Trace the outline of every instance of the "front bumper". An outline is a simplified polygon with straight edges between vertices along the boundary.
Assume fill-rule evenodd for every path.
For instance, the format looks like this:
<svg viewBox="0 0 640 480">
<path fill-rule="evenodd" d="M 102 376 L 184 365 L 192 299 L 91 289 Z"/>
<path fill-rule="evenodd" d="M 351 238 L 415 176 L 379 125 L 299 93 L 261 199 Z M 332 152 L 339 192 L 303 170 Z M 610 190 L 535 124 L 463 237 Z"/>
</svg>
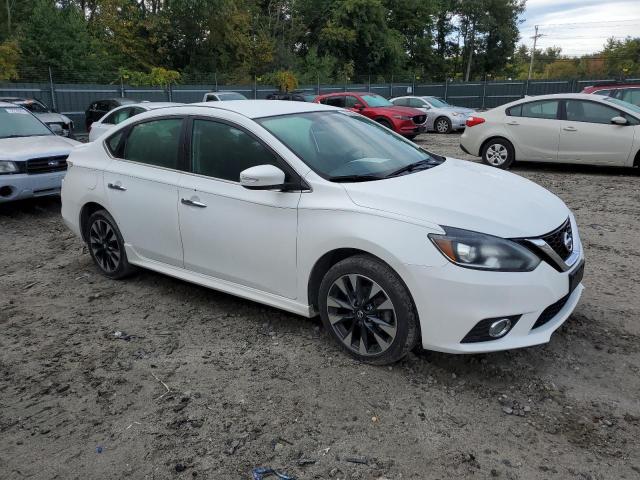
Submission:
<svg viewBox="0 0 640 480">
<path fill-rule="evenodd" d="M 62 180 L 67 171 L 54 172 L 37 174 L 18 174 L 0 175 L 0 203 L 3 203 L 22 199 L 60 194 Z"/>
<path fill-rule="evenodd" d="M 399 127 L 398 133 L 405 135 L 410 135 L 422 133 L 426 132 L 426 127 L 424 124 L 420 125 L 417 125 L 412 123 L 409 125 L 403 125 Z"/>
<path fill-rule="evenodd" d="M 497 351 L 531 346 L 548 342 L 552 334 L 570 315 L 577 305 L 584 288 L 581 283 L 574 289 L 558 311 L 542 325 L 534 328 L 535 324 L 545 310 L 567 296 L 569 291 L 569 276 L 580 267 L 583 257 L 581 252 L 580 258 L 568 272 L 559 272 L 544 261 L 534 271 L 518 273 L 504 272 L 487 272 L 463 268 L 450 264 L 440 267 L 426 267 L 406 265 L 408 271 L 407 284 L 416 304 L 421 324 L 422 344 L 425 349 L 454 353 L 476 353 Z M 521 315 L 514 327 L 503 338 L 473 343 L 462 343 L 463 339 L 480 320 Z"/>
</svg>

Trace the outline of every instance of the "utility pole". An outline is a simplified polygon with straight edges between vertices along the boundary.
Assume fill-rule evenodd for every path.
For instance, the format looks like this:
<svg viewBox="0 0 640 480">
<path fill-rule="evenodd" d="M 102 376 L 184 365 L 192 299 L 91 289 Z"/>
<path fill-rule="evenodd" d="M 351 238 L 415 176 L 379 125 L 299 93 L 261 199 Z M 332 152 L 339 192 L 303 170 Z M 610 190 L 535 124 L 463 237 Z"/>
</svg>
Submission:
<svg viewBox="0 0 640 480">
<path fill-rule="evenodd" d="M 531 58 L 530 63 L 528 75 L 528 80 L 530 80 L 532 75 L 532 71 L 534 63 L 534 59 L 537 42 L 537 39 L 545 35 L 539 34 L 538 31 L 539 26 L 537 24 L 535 27 L 535 32 L 534 36 L 530 37 L 534 40 L 533 47 L 531 54 Z"/>
</svg>

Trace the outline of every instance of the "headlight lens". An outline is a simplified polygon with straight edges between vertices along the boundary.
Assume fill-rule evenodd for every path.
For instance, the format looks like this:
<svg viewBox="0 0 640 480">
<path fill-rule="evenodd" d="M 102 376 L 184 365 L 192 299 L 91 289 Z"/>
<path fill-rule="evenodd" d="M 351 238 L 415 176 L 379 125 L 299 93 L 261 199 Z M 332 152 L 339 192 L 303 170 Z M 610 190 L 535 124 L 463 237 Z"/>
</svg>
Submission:
<svg viewBox="0 0 640 480">
<path fill-rule="evenodd" d="M 449 227 L 443 227 L 446 233 L 443 235 L 430 233 L 429 238 L 443 255 L 449 260 L 459 266 L 475 269 L 508 272 L 526 272 L 534 270 L 542 260 L 526 248 L 513 241 L 489 235 L 466 230 Z"/>
<path fill-rule="evenodd" d="M 9 161 L 0 161 L 0 174 L 5 174 L 14 173 L 18 171 L 17 164 L 16 166 L 15 162 Z"/>
</svg>

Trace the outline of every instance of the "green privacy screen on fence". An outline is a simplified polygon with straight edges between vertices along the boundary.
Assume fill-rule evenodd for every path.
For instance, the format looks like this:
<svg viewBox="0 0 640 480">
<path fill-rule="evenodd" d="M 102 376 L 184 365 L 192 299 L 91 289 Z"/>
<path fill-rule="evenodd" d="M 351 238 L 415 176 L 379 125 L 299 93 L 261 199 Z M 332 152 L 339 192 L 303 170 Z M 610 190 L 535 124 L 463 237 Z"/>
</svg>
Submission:
<svg viewBox="0 0 640 480">
<path fill-rule="evenodd" d="M 412 94 L 437 96 L 445 99 L 451 104 L 479 109 L 492 108 L 529 95 L 538 95 L 555 93 L 578 92 L 588 85 L 606 80 L 517 80 L 509 81 L 420 83 L 406 82 L 375 84 L 364 83 L 339 85 L 321 84 L 300 86 L 299 90 L 320 94 L 344 91 L 370 91 L 388 98 Z M 70 117 L 76 125 L 76 131 L 82 131 L 84 127 L 84 113 L 90 103 L 96 100 L 117 97 L 126 97 L 138 100 L 157 101 L 170 101 L 182 103 L 192 103 L 201 101 L 205 92 L 215 91 L 215 85 L 175 85 L 168 89 L 157 87 L 134 87 L 125 85 L 32 83 L 0 83 L 0 97 L 38 98 L 49 106 Z M 252 84 L 248 85 L 230 85 L 218 86 L 218 91 L 234 91 L 239 92 L 250 98 L 264 99 L 271 93 L 277 92 L 277 88 L 269 85 Z"/>
</svg>

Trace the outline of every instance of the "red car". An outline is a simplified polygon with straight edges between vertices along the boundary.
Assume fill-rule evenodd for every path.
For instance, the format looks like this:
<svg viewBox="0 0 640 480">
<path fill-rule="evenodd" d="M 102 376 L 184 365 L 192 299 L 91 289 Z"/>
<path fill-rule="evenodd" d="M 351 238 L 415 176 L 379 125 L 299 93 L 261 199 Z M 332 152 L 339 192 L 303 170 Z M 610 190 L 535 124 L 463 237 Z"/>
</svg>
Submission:
<svg viewBox="0 0 640 480">
<path fill-rule="evenodd" d="M 410 139 L 415 138 L 418 134 L 426 131 L 426 114 L 419 109 L 397 106 L 381 96 L 373 93 L 342 92 L 317 96 L 314 102 L 342 108 L 346 108 L 372 119 L 392 130 Z"/>
<path fill-rule="evenodd" d="M 613 82 L 609 83 L 603 82 L 596 85 L 588 86 L 583 89 L 582 93 L 603 95 L 612 97 L 640 106 L 640 83 L 625 83 Z"/>
</svg>

